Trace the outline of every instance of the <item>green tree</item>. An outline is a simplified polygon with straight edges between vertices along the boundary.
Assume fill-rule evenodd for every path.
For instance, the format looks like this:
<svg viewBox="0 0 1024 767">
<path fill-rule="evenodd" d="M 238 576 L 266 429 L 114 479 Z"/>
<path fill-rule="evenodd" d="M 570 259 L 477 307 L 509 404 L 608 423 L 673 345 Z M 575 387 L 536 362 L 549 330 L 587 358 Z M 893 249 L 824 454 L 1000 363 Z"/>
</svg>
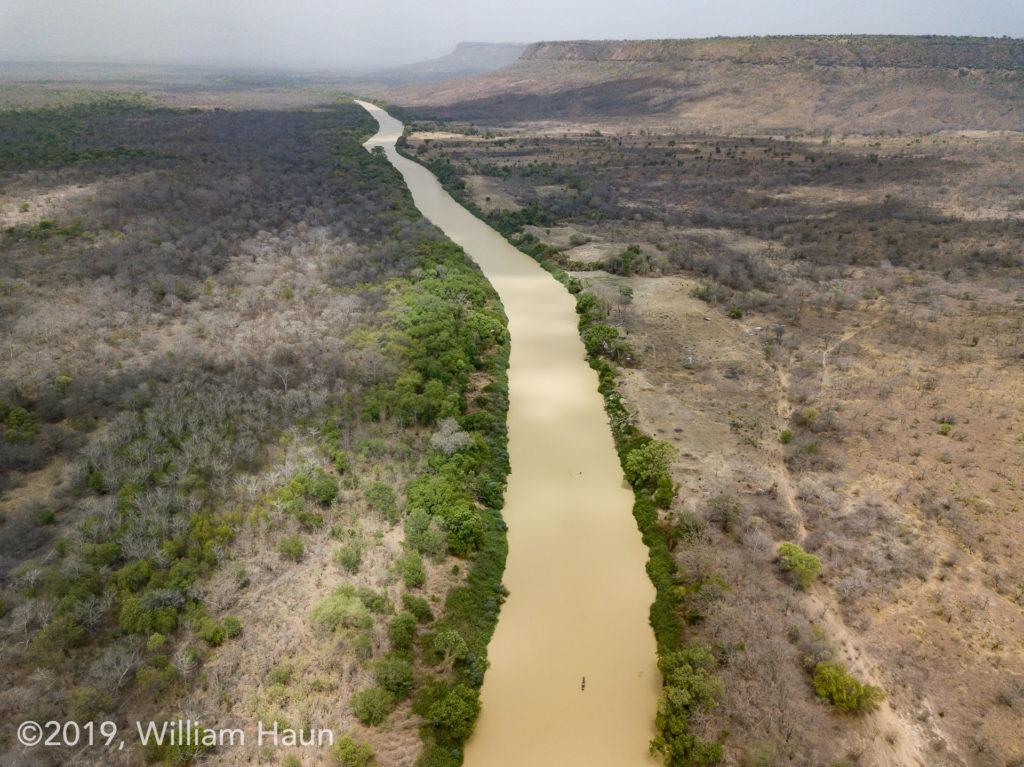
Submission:
<svg viewBox="0 0 1024 767">
<path fill-rule="evenodd" d="M 661 656 L 658 664 L 663 676 L 663 687 L 656 715 L 656 735 L 651 744 L 651 751 L 662 756 L 668 767 L 701 767 L 718 764 L 724 755 L 721 743 L 704 740 L 691 731 L 693 719 L 699 713 L 714 706 L 722 691 L 721 681 L 714 675 L 716 662 L 708 647 L 692 646 Z"/>
<path fill-rule="evenodd" d="M 443 696 L 429 706 L 425 720 L 439 730 L 443 738 L 462 743 L 472 734 L 480 708 L 478 689 L 465 684 L 458 684 L 453 687 Z"/>
<path fill-rule="evenodd" d="M 839 710 L 848 713 L 862 713 L 876 710 L 885 696 L 881 688 L 864 684 L 851 675 L 840 662 L 820 662 L 814 668 L 812 684 L 817 695 Z"/>
<path fill-rule="evenodd" d="M 483 523 L 477 509 L 470 507 L 465 507 L 457 511 L 444 521 L 447 534 L 448 547 L 455 555 L 465 557 L 478 548 L 482 541 L 484 532 Z"/>
<path fill-rule="evenodd" d="M 677 451 L 674 446 L 664 441 L 652 439 L 641 446 L 628 452 L 625 463 L 625 471 L 626 477 L 630 484 L 637 488 L 654 486 L 662 477 L 668 474 L 668 470 Z"/>
<path fill-rule="evenodd" d="M 820 559 L 816 556 L 805 552 L 798 544 L 787 542 L 780 545 L 778 549 L 779 565 L 796 586 L 802 589 L 808 588 L 821 572 L 822 566 Z"/>
<path fill-rule="evenodd" d="M 463 660 L 469 656 L 469 649 L 467 643 L 459 632 L 453 629 L 445 629 L 435 633 L 432 644 L 434 650 L 443 656 L 443 667 L 449 670 L 456 661 Z"/>
<path fill-rule="evenodd" d="M 4 432 L 4 440 L 9 443 L 22 443 L 32 441 L 37 434 L 39 427 L 34 417 L 24 408 L 17 406 L 10 406 L 3 420 Z"/>
<path fill-rule="evenodd" d="M 583 339 L 585 347 L 588 353 L 594 355 L 598 354 L 607 355 L 612 349 L 615 343 L 619 338 L 619 333 L 617 329 L 607 324 L 595 324 L 588 328 L 584 333 Z"/>
</svg>

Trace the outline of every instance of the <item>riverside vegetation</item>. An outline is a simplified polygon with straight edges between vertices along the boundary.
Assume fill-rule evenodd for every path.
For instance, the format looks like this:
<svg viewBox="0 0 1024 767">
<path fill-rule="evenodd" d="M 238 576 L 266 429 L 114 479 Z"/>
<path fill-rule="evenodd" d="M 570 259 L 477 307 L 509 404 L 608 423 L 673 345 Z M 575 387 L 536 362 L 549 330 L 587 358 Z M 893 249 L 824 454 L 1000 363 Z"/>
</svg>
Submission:
<svg viewBox="0 0 1024 767">
<path fill-rule="evenodd" d="M 146 97 L 109 97 L 69 106 L 0 112 L 3 358 L 0 362 L 0 565 L 2 569 L 0 749 L 23 764 L 58 764 L 71 756 L 66 748 L 21 751 L 12 734 L 22 719 L 129 720 L 187 715 L 206 724 L 260 720 L 294 727 L 331 726 L 347 734 L 326 757 L 341 765 L 393 764 L 456 765 L 475 722 L 488 642 L 501 602 L 506 539 L 500 514 L 507 464 L 505 441 L 507 331 L 498 299 L 475 265 L 420 217 L 392 166 L 360 145 L 375 127 L 363 110 L 349 103 L 266 110 L 170 109 Z M 95 763 L 190 762 L 202 749 L 166 746 L 76 754 Z M 220 763 L 252 763 L 256 752 L 225 748 L 215 756 Z"/>
<path fill-rule="evenodd" d="M 671 508 L 678 490 L 669 472 L 676 449 L 669 443 L 651 438 L 639 428 L 616 388 L 617 363 L 633 360 L 635 354 L 616 328 L 608 324 L 605 304 L 550 259 L 551 252 L 534 238 L 523 234 L 524 218 L 501 211 L 490 216 L 465 195 L 465 185 L 455 176 L 449 163 L 434 163 L 430 166 L 448 192 L 538 262 L 575 295 L 580 334 L 591 366 L 595 368 L 623 471 L 635 494 L 633 513 L 649 553 L 647 572 L 655 588 L 655 600 L 650 609 L 650 623 L 654 630 L 663 685 L 656 716 L 656 734 L 651 743 L 651 752 L 659 755 L 668 766 L 720 764 L 724 754 L 721 743 L 701 737 L 691 723 L 715 705 L 722 684 L 714 673 L 718 662 L 710 647 L 684 638 L 687 590 L 699 592 L 703 585 L 700 581 L 688 582 L 679 571 L 671 552 L 676 545 L 686 542 L 700 524 L 696 519 L 673 523 L 658 511 Z M 409 157 L 407 139 L 401 137 L 398 146 Z"/>
<path fill-rule="evenodd" d="M 642 68 L 622 42 L 615 62 L 576 60 L 540 71 L 536 62 L 408 98 L 406 152 L 431 169 L 472 210 L 578 290 L 587 351 L 618 369 L 615 383 L 625 412 L 644 433 L 676 447 L 661 492 L 680 491 L 656 519 L 668 534 L 679 625 L 685 646 L 707 646 L 715 666 L 689 665 L 721 680 L 689 695 L 699 709 L 688 720 L 694 736 L 721 749 L 683 751 L 682 764 L 717 758 L 743 765 L 858 764 L 1001 765 L 1020 760 L 1022 597 L 1018 579 L 1022 451 L 1019 385 L 1021 372 L 1020 184 L 1024 158 L 1019 135 L 997 131 L 996 112 L 956 117 L 972 130 L 941 130 L 919 119 L 937 105 L 923 94 L 911 113 L 869 117 L 863 133 L 777 121 L 795 80 L 784 71 L 759 97 L 782 106 L 752 116 L 763 124 L 749 126 L 712 98 L 682 124 L 657 107 L 607 115 L 600 104 L 621 104 Z M 571 112 L 530 111 L 532 101 L 507 99 L 505 75 L 532 68 L 537 78 L 515 85 L 541 93 L 550 106 L 567 70 L 595 81 L 576 92 Z M 664 91 L 677 87 L 667 80 L 648 84 Z M 579 45 L 565 44 L 567 62 Z M 974 87 L 963 74 L 957 88 Z"/>
</svg>

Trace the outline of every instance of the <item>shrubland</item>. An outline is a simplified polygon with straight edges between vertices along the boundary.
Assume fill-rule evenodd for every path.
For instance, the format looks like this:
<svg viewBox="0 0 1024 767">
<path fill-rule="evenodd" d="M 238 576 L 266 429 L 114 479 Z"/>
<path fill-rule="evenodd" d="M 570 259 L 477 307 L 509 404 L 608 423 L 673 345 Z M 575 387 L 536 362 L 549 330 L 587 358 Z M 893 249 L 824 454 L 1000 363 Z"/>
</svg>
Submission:
<svg viewBox="0 0 1024 767">
<path fill-rule="evenodd" d="M 626 124 L 583 108 L 576 120 L 559 123 L 429 121 L 430 108 L 407 108 L 406 153 L 438 171 L 450 192 L 576 292 L 583 339 L 608 401 L 626 473 L 638 491 L 638 522 L 656 529 L 665 546 L 649 566 L 660 595 L 651 616 L 658 637 L 713 650 L 717 703 L 686 719 L 690 735 L 721 745 L 725 762 L 780 764 L 843 762 L 898 763 L 914 752 L 927 763 L 995 765 L 1020 756 L 1007 709 L 993 704 L 1009 675 L 1019 675 L 1021 604 L 1012 573 L 1019 558 L 1021 421 L 1014 407 L 1020 369 L 1019 186 L 1024 159 L 1019 135 L 989 131 L 839 133 L 835 131 L 738 132 L 664 124 L 645 114 Z M 805 647 L 816 632 L 832 650 L 826 658 Z M 690 754 L 684 738 L 676 751 L 662 743 L 661 754 Z M 633 424 L 644 437 L 633 443 L 621 424 Z M 862 712 L 870 724 L 840 714 Z M 872 739 L 863 727 L 886 732 Z"/>
<path fill-rule="evenodd" d="M 338 764 L 409 763 L 421 749 L 423 764 L 456 764 L 475 720 L 488 643 L 503 595 L 505 439 L 507 337 L 503 312 L 490 286 L 464 253 L 421 219 L 400 179 L 383 157 L 362 149 L 374 122 L 356 105 L 333 103 L 295 110 L 173 110 L 144 99 L 114 98 L 57 108 L 3 112 L 0 202 L 4 222 L 0 293 L 5 354 L 0 365 L 2 491 L 3 667 L 13 672 L 0 700 L 1 720 L 40 719 L 192 712 L 208 723 L 219 717 L 294 719 L 352 730 L 332 754 Z M 189 760 L 194 754 L 155 754 L 153 758 Z M 64 757 L 55 752 L 32 755 L 42 763 Z"/>
</svg>

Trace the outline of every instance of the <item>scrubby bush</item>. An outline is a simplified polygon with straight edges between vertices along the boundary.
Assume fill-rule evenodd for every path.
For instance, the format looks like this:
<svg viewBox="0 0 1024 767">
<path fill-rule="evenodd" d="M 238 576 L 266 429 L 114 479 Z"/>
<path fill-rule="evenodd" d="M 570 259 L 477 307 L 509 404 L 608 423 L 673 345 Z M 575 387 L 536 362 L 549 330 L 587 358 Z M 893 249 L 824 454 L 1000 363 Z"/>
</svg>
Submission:
<svg viewBox="0 0 1024 767">
<path fill-rule="evenodd" d="M 307 491 L 310 497 L 311 497 L 323 506 L 327 506 L 337 497 L 338 491 L 338 485 L 336 479 L 321 469 L 317 468 L 310 474 L 307 486 Z"/>
<path fill-rule="evenodd" d="M 441 522 L 426 511 L 421 509 L 414 509 L 406 519 L 404 527 L 406 543 L 419 552 L 435 561 L 441 558 L 447 550 L 448 542 L 448 537 Z"/>
<path fill-rule="evenodd" d="M 373 664 L 372 671 L 375 681 L 396 700 L 400 701 L 406 699 L 413 691 L 413 670 L 411 662 L 397 655 L 390 654 Z"/>
<path fill-rule="evenodd" d="M 706 303 L 714 303 L 717 299 L 717 294 L 712 287 L 705 285 L 697 285 L 691 289 L 690 294 L 693 297 Z"/>
<path fill-rule="evenodd" d="M 335 554 L 335 560 L 339 567 L 350 573 L 355 573 L 360 569 L 362 562 L 362 555 L 363 547 L 359 542 L 353 541 L 338 549 Z"/>
<path fill-rule="evenodd" d="M 603 268 L 613 274 L 628 276 L 639 274 L 647 274 L 651 269 L 651 258 L 636 245 L 631 245 L 623 251 L 606 259 Z"/>
<path fill-rule="evenodd" d="M 2 424 L 4 428 L 4 440 L 8 443 L 25 443 L 30 442 L 38 435 L 39 427 L 34 417 L 25 408 L 18 406 L 6 406 L 6 414 L 2 419 Z"/>
<path fill-rule="evenodd" d="M 80 722 L 92 721 L 99 713 L 112 710 L 112 700 L 108 693 L 93 686 L 84 685 L 74 687 L 69 690 L 66 703 L 68 713 L 71 717 Z"/>
<path fill-rule="evenodd" d="M 806 406 L 794 411 L 792 418 L 794 423 L 799 426 L 809 428 L 817 421 L 820 414 L 818 409 L 812 406 Z"/>
<path fill-rule="evenodd" d="M 305 548 L 302 539 L 296 535 L 289 535 L 281 539 L 278 544 L 278 552 L 282 558 L 290 561 L 299 562 L 304 558 L 305 552 Z"/>
<path fill-rule="evenodd" d="M 588 325 L 604 318 L 605 311 L 599 299 L 595 294 L 588 292 L 581 292 L 577 294 L 576 305 L 576 310 L 580 317 L 581 325 Z"/>
<path fill-rule="evenodd" d="M 313 501 L 323 507 L 329 506 L 339 492 L 337 480 L 318 466 L 298 472 L 282 487 L 270 495 L 270 501 L 284 512 L 294 516 L 308 529 L 320 528 L 323 523 L 322 515 L 307 510 L 305 501 Z"/>
<path fill-rule="evenodd" d="M 717 526 L 725 533 L 732 533 L 737 530 L 743 518 L 743 508 L 738 499 L 729 494 L 719 494 L 711 499 L 708 503 L 708 520 Z"/>
<path fill-rule="evenodd" d="M 291 681 L 293 670 L 290 664 L 284 663 L 273 667 L 267 673 L 265 680 L 268 685 L 275 686 L 285 686 Z"/>
<path fill-rule="evenodd" d="M 153 633 L 147 638 L 146 647 L 147 652 L 152 653 L 158 652 L 166 644 L 166 638 L 163 634 L 157 633 Z"/>
<path fill-rule="evenodd" d="M 334 469 L 340 474 L 344 475 L 351 471 L 351 461 L 347 452 L 340 449 L 329 449 L 328 456 Z"/>
<path fill-rule="evenodd" d="M 433 614 L 428 602 L 422 597 L 406 593 L 402 595 L 402 600 L 403 608 L 414 615 L 417 619 L 419 623 L 428 623 L 433 620 Z"/>
<path fill-rule="evenodd" d="M 420 554 L 416 551 L 412 549 L 406 549 L 401 556 L 396 561 L 395 566 L 404 584 L 408 588 L 416 588 L 422 586 L 426 581 L 426 574 Z"/>
<path fill-rule="evenodd" d="M 175 605 L 160 605 L 151 599 L 146 603 L 155 605 L 151 607 L 144 606 L 143 599 L 136 597 L 130 597 L 123 603 L 119 616 L 120 627 L 127 632 L 147 635 L 155 633 L 166 635 L 173 633 L 177 627 L 178 621 L 178 612 Z"/>
<path fill-rule="evenodd" d="M 373 621 L 370 611 L 351 586 L 343 586 L 336 589 L 329 595 L 320 601 L 313 610 L 311 616 L 311 621 L 314 626 L 320 629 L 333 632 L 337 632 L 345 630 L 366 630 L 372 627 Z"/>
<path fill-rule="evenodd" d="M 415 767 L 460 767 L 463 763 L 462 748 L 458 745 L 444 745 L 434 742 L 427 742 L 420 756 L 415 763 Z"/>
<path fill-rule="evenodd" d="M 165 765 L 190 765 L 212 750 L 212 745 L 204 745 L 203 740 L 209 731 L 202 727 L 197 727 L 197 732 L 192 733 L 186 742 L 179 742 L 175 739 L 166 738 L 160 743 L 151 738 L 143 749 L 146 762 L 158 762 Z"/>
<path fill-rule="evenodd" d="M 663 474 L 657 481 L 656 488 L 653 497 L 656 507 L 663 509 L 669 509 L 675 499 L 678 489 L 678 485 L 674 483 L 669 475 Z"/>
<path fill-rule="evenodd" d="M 739 762 L 740 767 L 776 767 L 779 763 L 779 750 L 772 742 L 756 741 L 747 745 Z"/>
<path fill-rule="evenodd" d="M 415 615 L 404 610 L 390 620 L 388 626 L 388 635 L 394 650 L 401 652 L 407 652 L 411 651 L 416 632 L 418 622 Z"/>
<path fill-rule="evenodd" d="M 798 544 L 787 542 L 780 545 L 778 549 L 778 559 L 780 567 L 793 583 L 802 589 L 807 589 L 820 574 L 822 567 L 821 561 L 817 556 L 807 553 Z"/>
<path fill-rule="evenodd" d="M 217 647 L 222 643 L 226 636 L 226 632 L 223 626 L 211 617 L 206 616 L 199 620 L 196 626 L 196 635 L 207 643 L 210 647 Z"/>
<path fill-rule="evenodd" d="M 355 717 L 363 724 L 369 726 L 378 726 L 384 722 L 393 710 L 395 702 L 391 695 L 381 687 L 368 687 L 354 693 L 350 699 L 350 706 Z"/>
<path fill-rule="evenodd" d="M 357 742 L 350 736 L 342 736 L 331 750 L 331 755 L 338 767 L 371 767 L 376 764 L 374 751 L 370 745 Z"/>
<path fill-rule="evenodd" d="M 157 656 L 152 665 L 148 665 L 141 668 L 136 672 L 136 683 L 152 700 L 156 700 L 179 680 L 180 675 L 175 667 L 167 662 L 165 656 Z"/>
<path fill-rule="evenodd" d="M 847 713 L 863 713 L 875 710 L 884 698 L 884 693 L 879 687 L 863 684 L 849 673 L 843 664 L 834 662 L 820 662 L 814 667 L 812 683 L 818 697 L 829 702 L 834 708 Z"/>
<path fill-rule="evenodd" d="M 241 635 L 242 631 L 242 623 L 237 617 L 228 615 L 224 618 L 222 622 L 226 638 L 235 638 Z"/>
<path fill-rule="evenodd" d="M 396 494 L 390 485 L 380 482 L 375 482 L 365 492 L 365 496 L 368 506 L 393 524 L 397 522 L 399 517 L 398 502 Z"/>
</svg>

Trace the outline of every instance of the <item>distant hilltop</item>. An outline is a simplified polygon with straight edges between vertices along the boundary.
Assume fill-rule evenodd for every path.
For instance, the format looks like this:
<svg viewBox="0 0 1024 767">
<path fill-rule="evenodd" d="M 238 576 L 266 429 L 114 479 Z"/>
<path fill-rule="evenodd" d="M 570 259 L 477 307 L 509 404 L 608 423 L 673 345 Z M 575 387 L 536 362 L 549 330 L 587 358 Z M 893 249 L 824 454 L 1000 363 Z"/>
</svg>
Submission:
<svg viewBox="0 0 1024 767">
<path fill-rule="evenodd" d="M 1021 131 L 1024 127 L 1024 40 L 1010 38 L 873 36 L 790 36 L 662 40 L 538 42 L 525 47 L 518 59 L 506 67 L 475 76 L 451 79 L 388 93 L 390 102 L 410 107 L 417 116 L 477 121 L 553 120 L 663 122 L 682 129 L 863 132 L 968 129 Z"/>
<path fill-rule="evenodd" d="M 527 46 L 519 59 L 526 61 L 582 61 L 683 63 L 696 62 L 730 62 L 738 64 L 790 65 L 805 62 L 820 66 L 839 66 L 873 68 L 938 68 L 1024 71 L 1024 40 L 1009 38 L 928 36 L 890 36 L 853 35 L 849 36 L 794 36 L 645 40 L 594 40 L 539 42 Z"/>
<path fill-rule="evenodd" d="M 526 47 L 526 43 L 459 42 L 451 53 L 429 60 L 379 71 L 363 76 L 359 79 L 389 84 L 404 84 L 427 83 L 450 78 L 485 73 L 505 67 L 517 61 Z"/>
</svg>

